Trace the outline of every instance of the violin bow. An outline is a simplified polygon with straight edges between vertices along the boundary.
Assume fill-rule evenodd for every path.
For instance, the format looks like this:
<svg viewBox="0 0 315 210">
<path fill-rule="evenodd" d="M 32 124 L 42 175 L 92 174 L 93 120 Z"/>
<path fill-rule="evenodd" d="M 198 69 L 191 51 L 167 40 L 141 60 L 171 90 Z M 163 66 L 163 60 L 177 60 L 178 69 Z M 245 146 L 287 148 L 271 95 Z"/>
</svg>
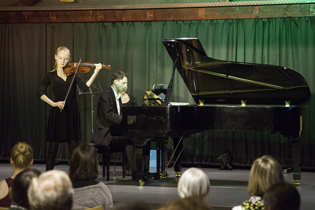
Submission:
<svg viewBox="0 0 315 210">
<path fill-rule="evenodd" d="M 77 73 L 81 62 L 81 59 L 80 59 L 77 67 L 72 80 L 66 95 L 65 98 L 64 102 L 66 103 L 66 101 L 68 97 L 69 93 L 73 83 Z M 62 112 L 62 110 L 59 111 Z"/>
</svg>

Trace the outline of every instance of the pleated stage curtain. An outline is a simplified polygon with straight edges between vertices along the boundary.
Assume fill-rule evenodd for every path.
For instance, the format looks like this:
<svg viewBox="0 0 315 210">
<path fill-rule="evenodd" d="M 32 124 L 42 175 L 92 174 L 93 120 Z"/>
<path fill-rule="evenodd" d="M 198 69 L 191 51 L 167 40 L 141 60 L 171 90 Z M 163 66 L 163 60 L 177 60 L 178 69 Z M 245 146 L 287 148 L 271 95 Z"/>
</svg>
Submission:
<svg viewBox="0 0 315 210">
<path fill-rule="evenodd" d="M 231 61 L 280 65 L 293 69 L 303 75 L 309 84 L 313 96 L 314 93 L 315 18 L 310 17 L 300 18 L 280 18 L 258 19 L 189 21 L 89 23 L 0 24 L 0 70 L 1 98 L 0 155 L 1 159 L 7 159 L 14 144 L 19 141 L 26 141 L 33 146 L 35 159 L 45 160 L 45 128 L 50 107 L 36 96 L 36 89 L 46 73 L 53 68 L 55 50 L 60 46 L 66 46 L 70 49 L 72 61 L 77 61 L 81 58 L 83 62 L 102 63 L 111 65 L 113 69 L 101 71 L 89 92 L 83 93 L 78 93 L 78 103 L 80 108 L 81 120 L 82 138 L 79 143 L 84 143 L 90 141 L 97 103 L 100 91 L 110 85 L 111 72 L 123 70 L 129 74 L 129 83 L 128 92 L 141 101 L 145 90 L 151 89 L 154 84 L 168 84 L 171 77 L 173 64 L 167 52 L 161 42 L 163 38 L 198 37 L 209 57 Z M 187 145 L 183 152 L 184 163 L 195 164 L 218 164 L 217 158 L 220 154 L 228 152 L 231 156 L 235 165 L 248 166 L 258 157 L 264 154 L 270 154 L 280 161 L 283 166 L 290 166 L 291 150 L 288 140 L 280 135 L 267 132 L 228 132 L 206 131 L 184 139 Z M 304 127 L 302 138 L 302 167 L 309 168 L 315 168 L 315 143 L 314 101 L 308 105 L 307 113 L 303 119 Z M 176 73 L 171 101 L 195 103 L 180 76 Z M 58 154 L 58 159 L 69 159 L 67 144 L 61 144 Z M 92 71 L 80 76 L 86 79 L 90 78 Z M 168 144 L 169 152 L 173 145 Z"/>
</svg>

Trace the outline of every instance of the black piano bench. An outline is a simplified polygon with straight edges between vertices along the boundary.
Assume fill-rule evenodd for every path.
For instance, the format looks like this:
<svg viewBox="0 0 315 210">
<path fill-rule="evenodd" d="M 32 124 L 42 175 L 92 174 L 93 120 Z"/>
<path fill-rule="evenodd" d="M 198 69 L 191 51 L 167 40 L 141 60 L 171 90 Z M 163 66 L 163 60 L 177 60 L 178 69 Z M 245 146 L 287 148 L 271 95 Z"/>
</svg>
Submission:
<svg viewBox="0 0 315 210">
<path fill-rule="evenodd" d="M 102 154 L 102 163 L 103 177 L 105 177 L 105 165 L 106 167 L 107 177 L 107 181 L 109 181 L 110 177 L 110 154 L 112 153 L 116 153 L 121 152 L 122 154 L 122 175 L 124 179 L 126 175 L 126 156 L 125 147 L 115 147 L 100 145 L 94 145 L 98 153 Z M 114 161 L 116 161 L 115 159 Z"/>
</svg>

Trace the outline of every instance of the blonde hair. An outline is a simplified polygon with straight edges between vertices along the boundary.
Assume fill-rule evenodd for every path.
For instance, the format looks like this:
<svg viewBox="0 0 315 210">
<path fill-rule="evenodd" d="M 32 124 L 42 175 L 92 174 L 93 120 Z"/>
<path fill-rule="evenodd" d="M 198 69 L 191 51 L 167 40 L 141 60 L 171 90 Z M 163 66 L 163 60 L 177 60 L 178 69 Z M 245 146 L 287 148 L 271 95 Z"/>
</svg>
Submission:
<svg viewBox="0 0 315 210">
<path fill-rule="evenodd" d="M 15 144 L 13 148 L 11 150 L 10 157 L 14 163 L 15 168 L 24 169 L 30 166 L 32 162 L 33 158 L 33 150 L 31 146 L 25 142 L 20 142 L 16 144 Z"/>
<path fill-rule="evenodd" d="M 63 46 L 59 46 L 61 47 L 58 47 L 55 53 L 55 55 L 58 55 L 59 52 L 62 51 L 68 52 L 70 56 L 70 51 L 67 47 Z M 57 70 L 57 62 L 55 61 L 54 67 L 52 71 L 52 72 Z M 71 59 L 70 57 L 70 59 L 69 62 Z"/>
<path fill-rule="evenodd" d="M 179 197 L 183 198 L 188 197 L 201 197 L 201 198 L 206 200 L 208 194 L 210 190 L 210 182 L 208 176 L 200 169 L 192 167 L 186 170 L 181 177 L 178 183 L 178 191 Z"/>
<path fill-rule="evenodd" d="M 58 170 L 52 170 L 43 173 L 37 178 L 33 178 L 28 191 L 28 196 L 31 209 L 35 210 L 39 210 L 46 209 L 44 210 L 65 209 L 69 209 L 72 205 L 73 201 L 73 197 L 74 191 L 69 176 L 65 172 Z"/>
<path fill-rule="evenodd" d="M 248 186 L 248 190 L 250 195 L 253 196 L 263 196 L 264 194 L 270 186 L 276 183 L 280 182 L 284 182 L 284 178 L 281 165 L 280 166 L 279 162 L 272 157 L 268 155 L 265 155 L 261 157 L 256 159 L 253 164 L 250 172 L 250 176 Z"/>
</svg>

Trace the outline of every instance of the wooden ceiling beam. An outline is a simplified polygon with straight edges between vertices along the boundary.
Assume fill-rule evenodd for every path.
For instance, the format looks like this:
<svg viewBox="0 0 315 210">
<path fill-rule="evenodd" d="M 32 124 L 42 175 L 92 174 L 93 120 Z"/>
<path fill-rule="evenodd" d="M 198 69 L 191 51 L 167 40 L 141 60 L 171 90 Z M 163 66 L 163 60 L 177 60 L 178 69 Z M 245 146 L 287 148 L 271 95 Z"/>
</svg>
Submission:
<svg viewBox="0 0 315 210">
<path fill-rule="evenodd" d="M 315 4 L 296 4 L 294 5 L 260 6 L 227 7 L 194 8 L 162 9 L 153 9 L 143 10 L 139 9 L 129 10 L 98 10 L 62 11 L 10 11 L 0 12 L 0 23 L 39 23 L 62 22 L 104 22 L 127 21 L 161 21 L 184 20 L 201 20 L 224 19 L 240 19 L 263 18 L 288 17 L 300 17 L 315 16 Z"/>
</svg>

